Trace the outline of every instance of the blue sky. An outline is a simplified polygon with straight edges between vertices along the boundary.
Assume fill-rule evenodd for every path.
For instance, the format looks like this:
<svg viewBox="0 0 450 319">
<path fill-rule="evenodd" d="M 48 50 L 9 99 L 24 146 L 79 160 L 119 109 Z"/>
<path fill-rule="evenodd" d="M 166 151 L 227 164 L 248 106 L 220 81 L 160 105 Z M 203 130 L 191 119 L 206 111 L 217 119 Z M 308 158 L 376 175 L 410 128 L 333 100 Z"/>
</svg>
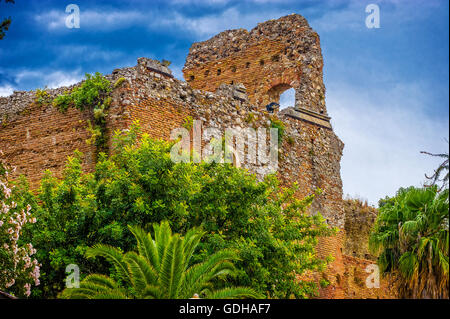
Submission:
<svg viewBox="0 0 450 319">
<path fill-rule="evenodd" d="M 11 94 L 13 90 L 28 90 L 43 86 L 55 87 L 72 84 L 80 80 L 86 72 L 110 73 L 115 68 L 135 65 L 137 58 L 142 56 L 173 61 L 171 67 L 177 78 L 182 78 L 181 71 L 191 43 L 204 40 L 226 29 L 243 28 L 252 29 L 257 23 L 294 13 L 302 14 L 320 35 L 325 64 L 324 73 L 327 106 L 335 131 L 345 144 L 342 166 L 344 193 L 368 199 L 374 205 L 380 197 L 393 194 L 399 186 L 421 185 L 425 173 L 431 173 L 439 161 L 420 154 L 421 150 L 436 152 L 448 151 L 449 105 L 449 4 L 447 0 L 400 1 L 321 0 L 257 0 L 247 1 L 217 0 L 203 1 L 185 0 L 163 1 L 105 1 L 17 0 L 13 6 L 0 1 L 0 17 L 12 16 L 13 22 L 4 40 L 0 40 L 0 96 Z M 65 7 L 71 3 L 77 4 L 81 11 L 81 29 L 65 28 Z M 365 7 L 371 3 L 379 4 L 381 25 L 379 29 L 368 29 L 365 25 Z"/>
</svg>

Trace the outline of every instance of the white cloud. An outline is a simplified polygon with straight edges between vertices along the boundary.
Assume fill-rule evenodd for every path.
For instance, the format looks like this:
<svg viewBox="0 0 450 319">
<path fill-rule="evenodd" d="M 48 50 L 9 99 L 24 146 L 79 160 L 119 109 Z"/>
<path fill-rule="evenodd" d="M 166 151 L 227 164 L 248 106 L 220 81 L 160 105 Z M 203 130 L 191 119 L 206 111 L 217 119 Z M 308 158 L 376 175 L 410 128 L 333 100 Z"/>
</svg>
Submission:
<svg viewBox="0 0 450 319">
<path fill-rule="evenodd" d="M 328 111 L 333 118 L 332 122 L 336 133 L 345 143 L 344 153 L 341 163 L 341 172 L 345 194 L 367 198 L 371 204 L 376 204 L 379 198 L 383 198 L 387 195 L 392 196 L 398 188 L 412 185 L 421 186 L 424 181 L 424 174 L 433 172 L 439 163 L 438 159 L 421 154 L 420 151 L 441 152 L 449 149 L 444 137 L 448 139 L 449 119 L 432 119 L 427 113 L 427 97 L 420 89 L 420 84 L 400 84 L 389 90 L 373 90 L 369 93 L 359 91 L 353 87 L 344 85 L 336 86 L 328 89 L 327 98 Z"/>
<path fill-rule="evenodd" d="M 101 60 L 102 62 L 106 62 L 117 61 L 117 60 L 125 57 L 126 52 L 112 49 L 105 49 L 100 46 L 94 45 L 66 45 L 62 44 L 64 45 L 60 45 L 56 48 L 58 52 L 58 59 L 69 61 L 77 57 L 77 63 L 80 63 L 82 61 L 86 61 Z"/>
<path fill-rule="evenodd" d="M 149 19 L 149 15 L 143 12 L 131 10 L 127 11 L 103 10 L 96 11 L 92 10 L 83 10 L 80 7 L 80 28 L 87 28 L 94 29 L 97 31 L 111 31 L 138 24 L 147 23 Z M 62 10 L 59 11 L 55 10 L 51 10 L 51 11 L 36 15 L 34 20 L 39 24 L 44 25 L 50 30 L 65 30 L 66 28 L 65 21 L 68 15 Z"/>
<path fill-rule="evenodd" d="M 261 12 L 261 11 L 250 13 L 244 13 L 233 7 L 218 14 L 215 14 L 198 17 L 188 17 L 177 12 L 175 12 L 165 18 L 160 19 L 151 26 L 154 27 L 156 26 L 175 27 L 188 31 L 200 37 L 201 39 L 205 39 L 220 32 L 231 29 L 243 28 L 250 29 L 256 26 L 258 22 L 274 19 L 289 14 L 290 12 L 286 10 L 274 11 L 276 10 L 265 11 Z"/>
<path fill-rule="evenodd" d="M 6 86 L 0 86 L 0 96 L 3 97 L 11 95 L 13 93 L 14 89 L 13 87 L 9 85 L 4 85 Z"/>
<path fill-rule="evenodd" d="M 173 4 L 181 4 L 185 5 L 192 4 L 211 5 L 218 5 L 218 4 L 222 5 L 226 4 L 230 2 L 230 0 L 174 0 L 170 1 L 167 1 Z"/>
<path fill-rule="evenodd" d="M 132 26 L 146 26 L 150 29 L 166 29 L 174 28 L 192 33 L 203 38 L 208 37 L 228 29 L 241 28 L 245 28 L 250 29 L 254 27 L 260 22 L 280 17 L 292 13 L 287 10 L 275 10 L 255 11 L 251 13 L 242 12 L 235 7 L 231 7 L 219 13 L 210 14 L 196 17 L 191 17 L 175 10 L 161 13 L 156 10 L 150 10 L 145 12 L 133 10 L 126 11 L 106 10 L 87 10 L 85 11 L 80 8 L 80 28 L 88 28 L 97 32 L 117 30 Z M 61 11 L 51 10 L 51 11 L 39 14 L 34 17 L 35 21 L 40 25 L 44 25 L 49 31 L 62 31 L 66 30 L 65 21 L 67 15 L 62 9 Z M 226 0 L 216 0 L 216 3 L 226 3 Z"/>
<path fill-rule="evenodd" d="M 44 78 L 49 88 L 56 88 L 64 86 L 69 86 L 78 82 L 82 80 L 82 76 L 77 72 L 68 73 L 59 71 L 55 71 L 57 72 L 53 72 Z"/>
<path fill-rule="evenodd" d="M 57 88 L 63 86 L 69 86 L 78 82 L 83 78 L 79 70 L 69 72 L 59 71 L 47 72 L 44 70 L 24 70 L 17 73 L 15 80 L 20 87 L 22 83 L 42 83 L 43 86 L 47 86 L 49 88 Z"/>
</svg>

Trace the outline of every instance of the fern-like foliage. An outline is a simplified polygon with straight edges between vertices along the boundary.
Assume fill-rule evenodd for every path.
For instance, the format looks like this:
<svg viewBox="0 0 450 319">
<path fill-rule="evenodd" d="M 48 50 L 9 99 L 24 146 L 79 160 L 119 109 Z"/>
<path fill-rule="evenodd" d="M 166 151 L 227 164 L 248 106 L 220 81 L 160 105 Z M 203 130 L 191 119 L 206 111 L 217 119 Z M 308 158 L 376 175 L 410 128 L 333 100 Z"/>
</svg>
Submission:
<svg viewBox="0 0 450 319">
<path fill-rule="evenodd" d="M 154 224 L 154 237 L 139 227 L 128 226 L 137 241 L 137 252 L 130 252 L 124 253 L 118 248 L 106 245 L 97 245 L 87 250 L 86 255 L 89 258 L 101 256 L 113 265 L 118 276 L 116 280 L 104 275 L 96 274 L 87 276 L 80 284 L 79 288 L 67 288 L 61 293 L 61 298 L 78 299 L 127 299 L 131 298 L 148 299 L 185 299 L 190 298 L 197 294 L 204 298 L 257 298 L 262 297 L 252 289 L 244 287 L 231 287 L 219 290 L 214 290 L 214 280 L 220 278 L 225 278 L 230 275 L 234 275 L 236 271 L 232 261 L 236 259 L 236 253 L 231 250 L 222 250 L 210 256 L 201 263 L 191 264 L 191 259 L 204 233 L 197 229 L 189 230 L 184 237 L 178 234 L 173 234 L 168 222 L 164 221 L 160 224 Z"/>
</svg>

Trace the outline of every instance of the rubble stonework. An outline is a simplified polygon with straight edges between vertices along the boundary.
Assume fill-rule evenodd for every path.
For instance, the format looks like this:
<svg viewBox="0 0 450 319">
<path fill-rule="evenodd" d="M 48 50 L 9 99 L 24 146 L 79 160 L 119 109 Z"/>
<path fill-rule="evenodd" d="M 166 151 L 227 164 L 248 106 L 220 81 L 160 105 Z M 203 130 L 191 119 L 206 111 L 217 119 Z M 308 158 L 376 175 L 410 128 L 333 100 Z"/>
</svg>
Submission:
<svg viewBox="0 0 450 319">
<path fill-rule="evenodd" d="M 317 249 L 321 256 L 332 255 L 336 258 L 327 274 L 331 286 L 321 290 L 321 296 L 328 298 L 347 298 L 345 286 L 346 258 L 343 254 L 346 216 L 342 199 L 342 184 L 340 174 L 340 161 L 344 145 L 333 131 L 325 104 L 325 90 L 322 73 L 323 62 L 318 35 L 309 26 L 305 18 L 299 15 L 291 15 L 262 23 L 250 31 L 242 29 L 225 31 L 206 41 L 193 44 L 183 70 L 186 81 L 181 81 L 173 77 L 169 68 L 160 62 L 140 57 L 136 66 L 114 70 L 107 78 L 114 84 L 121 77 L 124 81 L 112 91 L 112 101 L 106 120 L 107 133 L 110 139 L 115 130 L 128 128 L 134 120 L 139 120 L 143 130 L 153 138 L 169 140 L 172 129 L 183 127 L 188 119 L 201 120 L 203 127 L 215 127 L 222 133 L 228 128 L 268 128 L 274 116 L 284 122 L 285 132 L 280 147 L 277 175 L 285 186 L 295 182 L 300 185 L 299 198 L 310 194 L 319 187 L 324 191 L 313 203 L 311 213 L 321 212 L 329 225 L 337 227 L 341 230 L 338 236 L 321 240 Z M 45 169 L 49 169 L 60 177 L 66 159 L 76 148 L 85 154 L 83 167 L 87 172 L 93 169 L 95 162 L 95 149 L 84 142 L 90 137 L 87 122 L 93 118 L 92 110 L 80 111 L 71 107 L 66 113 L 62 113 L 49 104 L 37 104 L 33 92 L 16 92 L 8 97 L 0 98 L 0 148 L 9 163 L 17 167 L 17 174 L 26 174 L 33 189 L 37 188 Z M 269 113 L 264 106 L 271 102 L 278 102 L 281 93 L 291 87 L 295 89 L 296 101 L 292 108 Z M 272 164 L 251 163 L 242 158 L 241 166 L 261 178 L 273 170 Z M 52 98 L 71 88 L 58 88 L 48 92 Z M 245 141 L 247 148 L 252 139 Z M 351 265 L 359 264 L 352 259 Z M 203 145 L 209 141 L 203 139 Z M 365 296 L 375 295 L 360 293 Z"/>
<path fill-rule="evenodd" d="M 325 88 L 323 82 L 323 62 L 318 34 L 309 25 L 305 18 L 297 14 L 293 14 L 276 20 L 271 20 L 260 24 L 250 31 L 242 29 L 225 31 L 204 42 L 196 43 L 192 45 L 183 70 L 186 81 L 196 88 L 213 91 L 222 83 L 230 84 L 240 82 L 247 88 L 248 95 L 251 102 L 261 107 L 271 102 L 279 99 L 281 93 L 287 89 L 295 88 L 296 108 L 309 110 L 326 115 L 325 98 Z"/>
</svg>

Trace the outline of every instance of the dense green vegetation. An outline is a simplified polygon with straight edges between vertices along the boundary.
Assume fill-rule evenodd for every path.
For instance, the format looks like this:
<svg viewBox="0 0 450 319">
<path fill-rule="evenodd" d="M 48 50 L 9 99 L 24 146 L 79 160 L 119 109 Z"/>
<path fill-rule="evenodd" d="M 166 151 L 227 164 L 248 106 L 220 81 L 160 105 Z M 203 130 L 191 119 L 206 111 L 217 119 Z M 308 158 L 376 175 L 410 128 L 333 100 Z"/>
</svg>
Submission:
<svg viewBox="0 0 450 319">
<path fill-rule="evenodd" d="M 127 226 L 142 226 L 147 232 L 152 224 L 167 220 L 175 233 L 185 234 L 194 227 L 202 227 L 205 234 L 190 260 L 193 264 L 204 262 L 213 254 L 231 249 L 236 251 L 235 275 L 225 283 L 218 280 L 216 289 L 225 288 L 229 285 L 250 287 L 260 294 L 271 298 L 308 297 L 317 293 L 316 283 L 308 281 L 299 282 L 296 278 L 307 270 L 323 271 L 328 261 L 317 258 L 315 248 L 319 237 L 331 235 L 335 232 L 327 226 L 320 214 L 309 215 L 305 211 L 312 201 L 316 193 L 300 201 L 294 197 L 297 187 L 281 188 L 275 176 L 268 176 L 264 181 L 258 182 L 255 176 L 230 164 L 206 163 L 173 163 L 170 156 L 171 143 L 151 140 L 145 133 L 141 136 L 138 125 L 134 125 L 128 132 L 114 134 L 113 155 L 109 157 L 101 153 L 93 173 L 82 173 L 82 154 L 78 152 L 68 159 L 62 179 L 58 179 L 47 172 L 36 195 L 30 193 L 24 180 L 16 188 L 15 195 L 30 203 L 38 221 L 30 231 L 29 237 L 37 249 L 37 258 L 41 264 L 41 285 L 32 291 L 34 297 L 55 297 L 64 289 L 65 267 L 71 263 L 79 266 L 82 278 L 93 273 L 107 275 L 114 279 L 118 278 L 117 270 L 102 258 L 84 258 L 88 248 L 101 243 L 117 247 L 124 251 L 133 251 L 137 245 Z"/>
<path fill-rule="evenodd" d="M 449 189 L 439 192 L 436 185 L 430 187 L 400 189 L 394 197 L 380 200 L 379 215 L 370 238 L 369 244 L 373 252 L 379 253 L 378 263 L 382 273 L 394 275 L 401 298 L 448 298 L 449 280 Z"/>
<path fill-rule="evenodd" d="M 137 241 L 138 253 L 132 252 L 122 253 L 119 248 L 101 244 L 95 246 L 86 251 L 87 257 L 103 256 L 114 266 L 121 284 L 113 279 L 103 275 L 91 274 L 82 281 L 79 288 L 66 288 L 62 294 L 63 298 L 110 299 L 127 299 L 131 298 L 146 299 L 187 299 L 195 296 L 209 299 L 250 297 L 254 298 L 261 297 L 250 288 L 240 287 L 229 287 L 219 290 L 214 289 L 213 280 L 223 278 L 233 274 L 237 271 L 231 261 L 236 259 L 236 252 L 232 250 L 222 250 L 208 257 L 201 263 L 192 264 L 191 259 L 204 233 L 200 230 L 196 229 L 189 230 L 183 238 L 176 234 L 172 234 L 169 223 L 165 221 L 154 225 L 154 238 L 138 226 L 129 227 Z"/>
</svg>

